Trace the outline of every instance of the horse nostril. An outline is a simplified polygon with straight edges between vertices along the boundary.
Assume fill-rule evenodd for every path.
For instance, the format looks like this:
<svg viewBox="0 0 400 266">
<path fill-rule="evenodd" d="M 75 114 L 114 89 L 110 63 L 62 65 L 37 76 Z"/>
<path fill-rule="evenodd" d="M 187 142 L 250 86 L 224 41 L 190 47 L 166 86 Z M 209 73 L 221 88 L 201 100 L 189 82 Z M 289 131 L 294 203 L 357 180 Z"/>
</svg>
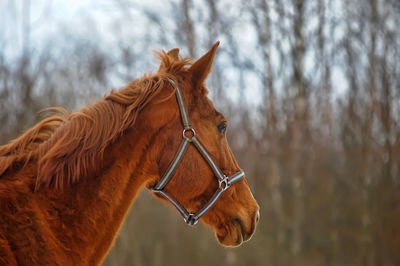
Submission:
<svg viewBox="0 0 400 266">
<path fill-rule="evenodd" d="M 260 218 L 260 214 L 259 209 L 256 213 L 256 224 L 259 222 Z"/>
</svg>

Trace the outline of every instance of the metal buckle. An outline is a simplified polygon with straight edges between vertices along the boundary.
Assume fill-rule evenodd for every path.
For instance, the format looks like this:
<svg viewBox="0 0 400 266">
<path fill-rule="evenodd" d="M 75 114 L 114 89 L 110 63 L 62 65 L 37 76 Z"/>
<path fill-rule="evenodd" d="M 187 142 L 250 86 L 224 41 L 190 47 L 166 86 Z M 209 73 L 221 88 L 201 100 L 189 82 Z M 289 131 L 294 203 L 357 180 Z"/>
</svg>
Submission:
<svg viewBox="0 0 400 266">
<path fill-rule="evenodd" d="M 196 220 L 194 215 L 193 213 L 189 213 L 189 216 L 188 214 L 187 218 L 184 219 L 187 224 L 191 226 L 193 226 L 197 224 L 198 220 Z"/>
<path fill-rule="evenodd" d="M 224 175 L 224 179 L 220 180 L 218 180 L 219 184 L 219 188 L 222 192 L 229 188 L 230 186 L 229 179 L 228 177 Z"/>
<path fill-rule="evenodd" d="M 194 129 L 190 127 L 191 128 L 186 128 L 184 129 L 182 134 L 183 138 L 189 141 L 190 142 L 192 142 L 192 139 L 195 137 L 196 133 Z M 186 134 L 187 132 L 191 132 L 190 134 L 192 135 L 190 136 L 186 136 Z"/>
</svg>

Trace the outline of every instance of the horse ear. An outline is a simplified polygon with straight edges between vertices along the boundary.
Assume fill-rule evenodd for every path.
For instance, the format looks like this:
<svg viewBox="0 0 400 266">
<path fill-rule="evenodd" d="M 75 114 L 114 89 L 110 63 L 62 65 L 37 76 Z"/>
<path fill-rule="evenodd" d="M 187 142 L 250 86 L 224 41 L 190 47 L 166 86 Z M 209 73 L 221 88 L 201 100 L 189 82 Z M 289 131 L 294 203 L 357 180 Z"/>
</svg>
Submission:
<svg viewBox="0 0 400 266">
<path fill-rule="evenodd" d="M 189 69 L 190 74 L 191 73 L 194 84 L 202 84 L 207 77 L 210 72 L 211 72 L 212 66 L 215 56 L 217 50 L 220 42 L 218 41 L 217 41 L 206 54 L 205 54 L 199 59 L 195 62 L 193 64 Z"/>
<path fill-rule="evenodd" d="M 174 59 L 177 60 L 179 59 L 179 48 L 174 48 L 170 50 L 170 52 L 169 50 L 167 54 Z"/>
</svg>

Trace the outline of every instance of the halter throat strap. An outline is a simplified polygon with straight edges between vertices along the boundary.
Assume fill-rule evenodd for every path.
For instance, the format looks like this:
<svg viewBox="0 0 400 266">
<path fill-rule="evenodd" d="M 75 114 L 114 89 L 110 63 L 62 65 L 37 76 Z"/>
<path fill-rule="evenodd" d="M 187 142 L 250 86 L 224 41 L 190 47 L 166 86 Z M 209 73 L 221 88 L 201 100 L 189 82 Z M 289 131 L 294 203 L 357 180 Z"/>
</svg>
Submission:
<svg viewBox="0 0 400 266">
<path fill-rule="evenodd" d="M 195 131 L 191 126 L 185 102 L 182 93 L 180 89 L 173 80 L 169 79 L 169 81 L 174 88 L 183 126 L 182 141 L 177 151 L 166 172 L 152 190 L 153 192 L 162 196 L 166 199 L 171 202 L 183 217 L 185 221 L 188 225 L 195 225 L 198 221 L 217 201 L 220 197 L 231 185 L 244 177 L 245 173 L 241 170 L 234 174 L 228 177 L 221 171 L 210 155 L 197 137 Z M 194 145 L 208 164 L 213 172 L 218 182 L 219 186 L 207 203 L 194 213 L 190 212 L 178 202 L 175 198 L 163 191 L 165 187 L 172 178 L 177 168 L 187 149 L 190 144 Z"/>
</svg>

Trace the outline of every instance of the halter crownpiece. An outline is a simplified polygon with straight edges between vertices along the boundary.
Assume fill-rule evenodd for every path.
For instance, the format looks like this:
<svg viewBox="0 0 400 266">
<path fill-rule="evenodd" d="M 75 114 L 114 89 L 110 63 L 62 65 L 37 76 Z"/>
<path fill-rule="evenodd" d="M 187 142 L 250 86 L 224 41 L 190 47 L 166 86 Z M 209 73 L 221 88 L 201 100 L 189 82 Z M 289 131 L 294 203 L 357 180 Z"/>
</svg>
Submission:
<svg viewBox="0 0 400 266">
<path fill-rule="evenodd" d="M 174 158 L 170 164 L 166 172 L 152 190 L 153 192 L 161 195 L 172 203 L 181 214 L 188 225 L 195 225 L 198 221 L 216 202 L 222 194 L 225 191 L 234 183 L 243 178 L 245 174 L 242 170 L 228 177 L 220 170 L 212 158 L 196 136 L 196 132 L 191 126 L 185 103 L 180 89 L 173 80 L 169 79 L 169 81 L 174 88 L 176 88 L 176 96 L 181 116 L 183 127 L 182 138 L 183 138 L 180 146 Z M 197 149 L 209 165 L 217 179 L 219 186 L 207 203 L 196 212 L 192 213 L 188 211 L 171 196 L 163 191 L 164 188 L 172 178 L 175 171 L 187 149 L 189 144 L 193 144 Z"/>
</svg>

